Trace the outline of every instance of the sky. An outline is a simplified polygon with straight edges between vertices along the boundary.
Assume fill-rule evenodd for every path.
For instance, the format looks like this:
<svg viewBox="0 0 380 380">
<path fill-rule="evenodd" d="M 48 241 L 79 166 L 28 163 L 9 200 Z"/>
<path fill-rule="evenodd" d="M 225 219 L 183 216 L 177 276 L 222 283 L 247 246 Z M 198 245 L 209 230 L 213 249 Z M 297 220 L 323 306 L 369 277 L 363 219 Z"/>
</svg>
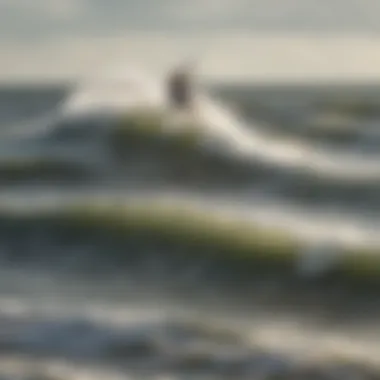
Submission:
<svg viewBox="0 0 380 380">
<path fill-rule="evenodd" d="M 78 78 L 111 63 L 143 65 L 152 70 L 160 70 L 188 57 L 198 59 L 203 75 L 215 79 L 246 80 L 329 78 L 333 79 L 372 78 L 380 79 L 380 0 L 0 0 L 0 80 L 57 80 Z"/>
</svg>

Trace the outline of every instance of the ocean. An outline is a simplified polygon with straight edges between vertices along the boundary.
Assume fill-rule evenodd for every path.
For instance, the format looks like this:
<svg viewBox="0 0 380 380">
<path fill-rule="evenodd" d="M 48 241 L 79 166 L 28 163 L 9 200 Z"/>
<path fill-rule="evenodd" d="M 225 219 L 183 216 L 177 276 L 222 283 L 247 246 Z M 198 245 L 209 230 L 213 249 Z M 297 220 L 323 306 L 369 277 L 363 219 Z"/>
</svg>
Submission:
<svg viewBox="0 0 380 380">
<path fill-rule="evenodd" d="M 139 120 L 114 121 L 99 117 L 75 119 L 50 117 L 75 90 L 63 85 L 7 85 L 0 88 L 0 359 L 0 379 L 82 379 L 380 379 L 380 164 L 380 85 L 231 84 L 210 86 L 209 91 L 244 121 L 251 134 L 225 141 L 214 134 L 206 139 L 198 128 L 175 134 L 165 133 L 157 118 L 143 114 Z"/>
</svg>

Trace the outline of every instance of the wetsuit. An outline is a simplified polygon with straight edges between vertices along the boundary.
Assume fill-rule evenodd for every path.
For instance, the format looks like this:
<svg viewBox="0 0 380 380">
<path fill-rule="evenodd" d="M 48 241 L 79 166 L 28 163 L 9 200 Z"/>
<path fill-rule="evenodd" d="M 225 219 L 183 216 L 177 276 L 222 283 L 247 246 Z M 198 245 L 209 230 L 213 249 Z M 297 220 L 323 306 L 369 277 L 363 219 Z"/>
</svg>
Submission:
<svg viewBox="0 0 380 380">
<path fill-rule="evenodd" d="M 183 109 L 184 108 L 188 108 L 191 102 L 191 88 L 190 81 L 188 77 L 185 73 L 176 73 L 169 78 L 168 88 L 169 94 L 169 98 L 172 104 L 177 108 Z"/>
</svg>

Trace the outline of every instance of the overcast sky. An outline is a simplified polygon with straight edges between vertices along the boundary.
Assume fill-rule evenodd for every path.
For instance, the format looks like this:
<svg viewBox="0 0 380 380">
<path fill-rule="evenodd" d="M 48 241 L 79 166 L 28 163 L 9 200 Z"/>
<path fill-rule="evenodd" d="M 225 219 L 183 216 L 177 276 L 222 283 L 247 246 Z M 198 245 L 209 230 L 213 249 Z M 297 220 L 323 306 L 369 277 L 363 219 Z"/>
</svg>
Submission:
<svg viewBox="0 0 380 380">
<path fill-rule="evenodd" d="M 380 0 L 0 0 L 0 33 L 3 38 L 28 38 L 32 37 L 45 38 L 49 36 L 72 35 L 118 34 L 132 30 L 150 29 L 155 30 L 212 30 L 224 28 L 243 30 L 286 31 L 331 31 L 335 33 L 353 32 L 360 33 L 380 33 L 380 24 L 379 20 Z"/>
<path fill-rule="evenodd" d="M 90 66 L 114 59 L 134 59 L 139 62 L 147 61 L 163 65 L 187 55 L 201 54 L 210 75 L 254 76 L 282 74 L 286 76 L 311 72 L 326 75 L 376 75 L 376 69 L 380 70 L 380 0 L 0 0 L 0 79 L 19 77 L 42 77 L 51 78 L 70 77 L 81 74 Z"/>
</svg>

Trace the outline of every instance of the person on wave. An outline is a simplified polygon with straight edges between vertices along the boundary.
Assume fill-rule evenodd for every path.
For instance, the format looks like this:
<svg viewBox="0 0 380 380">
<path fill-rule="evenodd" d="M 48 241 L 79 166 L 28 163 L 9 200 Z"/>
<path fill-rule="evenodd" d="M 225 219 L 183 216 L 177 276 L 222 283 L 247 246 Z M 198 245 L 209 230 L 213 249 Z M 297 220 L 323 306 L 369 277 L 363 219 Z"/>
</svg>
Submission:
<svg viewBox="0 0 380 380">
<path fill-rule="evenodd" d="M 167 87 L 169 102 L 175 109 L 183 111 L 188 111 L 192 109 L 194 102 L 194 94 L 193 77 L 191 68 L 189 64 L 183 65 L 177 68 L 170 73 L 167 82 Z"/>
</svg>

